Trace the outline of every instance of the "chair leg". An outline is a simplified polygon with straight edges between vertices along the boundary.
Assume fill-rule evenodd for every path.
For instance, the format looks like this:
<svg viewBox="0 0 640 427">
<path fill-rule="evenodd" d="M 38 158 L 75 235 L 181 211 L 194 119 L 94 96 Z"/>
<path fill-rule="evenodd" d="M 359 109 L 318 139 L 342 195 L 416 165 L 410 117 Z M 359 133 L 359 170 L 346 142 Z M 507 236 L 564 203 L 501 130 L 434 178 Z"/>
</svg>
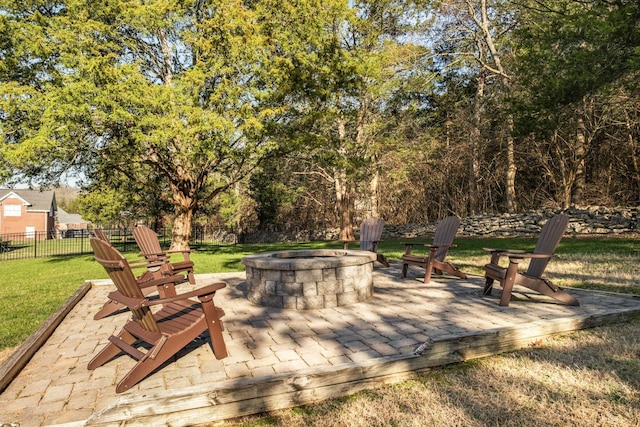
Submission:
<svg viewBox="0 0 640 427">
<path fill-rule="evenodd" d="M 460 269 L 449 262 L 445 262 L 439 261 L 434 259 L 433 261 L 435 274 L 443 274 L 445 273 L 450 275 L 455 276 L 461 279 L 467 279 L 467 275 L 460 270 Z"/>
<path fill-rule="evenodd" d="M 483 292 L 483 296 L 490 296 L 492 292 L 493 287 L 494 279 L 490 278 L 491 277 L 486 277 L 485 285 L 484 288 Z"/>
<path fill-rule="evenodd" d="M 121 310 L 127 309 L 127 307 L 117 302 L 112 300 L 108 300 L 98 312 L 94 316 L 94 320 L 99 320 L 104 318 Z"/>
<path fill-rule="evenodd" d="M 110 360 L 122 352 L 122 350 L 114 344 L 110 342 L 95 356 L 91 360 L 88 365 L 88 369 L 91 370 L 95 369 L 103 365 Z M 117 338 L 130 345 L 136 342 L 137 340 L 135 337 L 125 330 L 121 330 L 116 337 Z"/>
<path fill-rule="evenodd" d="M 140 358 L 136 364 L 118 383 L 116 387 L 116 393 L 121 393 L 129 389 L 141 381 L 171 358 L 191 340 L 196 337 L 190 336 L 185 342 L 186 334 L 184 336 L 180 335 L 166 339 L 162 339 L 153 344 L 152 348 L 150 348 L 144 356 Z"/>
<path fill-rule="evenodd" d="M 518 263 L 511 261 L 510 262 L 506 272 L 505 277 L 502 284 L 503 289 L 500 301 L 500 306 L 508 306 L 511 298 L 512 291 L 517 273 L 518 267 Z"/>
<path fill-rule="evenodd" d="M 401 276 L 402 278 L 406 278 L 408 271 L 408 267 L 409 265 L 407 263 L 403 263 L 402 271 Z"/>
<path fill-rule="evenodd" d="M 222 359 L 228 356 L 226 345 L 222 333 L 223 327 L 222 322 L 220 319 L 220 312 L 224 313 L 221 309 L 217 308 L 213 302 L 213 294 L 199 298 L 202 303 L 202 307 L 205 314 L 206 319 L 211 341 L 212 350 L 217 359 Z"/>
<path fill-rule="evenodd" d="M 518 283 L 521 285 L 568 305 L 579 306 L 579 302 L 573 297 L 560 288 L 552 284 L 549 280 L 540 278 L 533 278 L 533 279 L 526 277 L 523 281 Z"/>
<path fill-rule="evenodd" d="M 434 267 L 435 256 L 436 248 L 431 247 L 430 252 L 428 257 L 427 257 L 425 265 L 425 275 L 424 282 L 425 284 L 430 282 L 431 277 Z"/>
<path fill-rule="evenodd" d="M 430 282 L 431 277 L 433 269 L 433 265 L 432 262 L 427 262 L 427 264 L 425 266 L 425 272 L 424 283 L 426 284 Z"/>
<path fill-rule="evenodd" d="M 191 285 L 195 285 L 195 278 L 193 270 L 189 270 L 188 273 L 188 280 Z"/>
<path fill-rule="evenodd" d="M 145 357 L 138 362 L 118 383 L 116 387 L 116 393 L 122 393 L 135 385 L 160 366 L 166 361 L 155 358 L 157 359 L 152 359 Z"/>
<path fill-rule="evenodd" d="M 384 265 L 385 267 L 389 267 L 390 265 L 388 261 L 384 255 L 382 254 L 376 254 L 377 256 L 377 261 Z"/>
</svg>

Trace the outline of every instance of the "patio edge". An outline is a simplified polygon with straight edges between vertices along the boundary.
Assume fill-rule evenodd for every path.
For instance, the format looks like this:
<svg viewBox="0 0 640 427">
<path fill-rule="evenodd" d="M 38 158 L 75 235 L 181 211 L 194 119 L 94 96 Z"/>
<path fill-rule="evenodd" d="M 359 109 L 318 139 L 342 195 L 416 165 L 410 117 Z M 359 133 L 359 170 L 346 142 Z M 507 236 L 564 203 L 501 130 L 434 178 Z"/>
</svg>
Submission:
<svg viewBox="0 0 640 427">
<path fill-rule="evenodd" d="M 526 325 L 475 332 L 462 336 L 444 337 L 415 347 L 420 353 L 390 357 L 369 362 L 348 364 L 317 369 L 309 368 L 293 374 L 285 374 L 223 382 L 213 387 L 208 385 L 190 387 L 176 391 L 121 398 L 116 402 L 86 419 L 86 426 L 108 426 L 125 425 L 132 421 L 137 424 L 160 423 L 177 426 L 184 426 L 215 422 L 243 416 L 299 406 L 355 393 L 362 390 L 409 379 L 431 368 L 499 354 L 524 348 L 543 338 L 589 328 L 627 321 L 640 315 L 640 308 L 614 310 L 598 315 L 589 314 L 552 320 L 537 321 Z"/>
<path fill-rule="evenodd" d="M 91 289 L 92 285 L 91 281 L 86 281 L 83 285 L 63 303 L 59 309 L 46 319 L 44 323 L 19 346 L 5 362 L 0 365 L 0 393 L 6 389 L 13 380 L 28 363 L 33 356 L 48 339 L 53 333 L 58 326 L 75 306 L 86 294 Z"/>
</svg>

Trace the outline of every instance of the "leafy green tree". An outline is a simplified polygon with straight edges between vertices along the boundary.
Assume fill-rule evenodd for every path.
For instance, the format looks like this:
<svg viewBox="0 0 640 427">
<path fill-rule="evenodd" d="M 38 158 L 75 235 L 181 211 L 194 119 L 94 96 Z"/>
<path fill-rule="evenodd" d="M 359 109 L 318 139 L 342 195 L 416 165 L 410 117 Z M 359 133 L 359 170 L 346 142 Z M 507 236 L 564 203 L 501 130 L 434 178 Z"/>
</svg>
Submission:
<svg viewBox="0 0 640 427">
<path fill-rule="evenodd" d="M 96 226 L 106 228 L 114 225 L 121 226 L 131 225 L 122 222 L 127 216 L 127 204 L 122 194 L 116 191 L 107 189 L 103 191 L 96 191 L 82 194 L 76 199 L 76 203 L 83 218 L 91 222 Z"/>
<path fill-rule="evenodd" d="M 264 28 L 275 23 L 263 21 L 259 1 L 248 7 L 240 1 L 187 1 L 181 2 L 139 2 L 64 1 L 54 4 L 43 2 L 3 2 L 0 15 L 1 74 L 0 93 L 1 157 L 5 174 L 21 174 L 43 183 L 54 182 L 62 173 L 74 168 L 84 172 L 89 179 L 97 179 L 118 172 L 137 185 L 146 185 L 151 175 L 162 179 L 162 188 L 151 188 L 157 197 L 170 203 L 174 210 L 172 248 L 187 248 L 193 215 L 199 205 L 206 203 L 250 173 L 277 143 L 269 137 L 268 129 L 283 113 L 284 109 L 270 102 L 280 77 L 275 41 L 265 36 Z"/>
<path fill-rule="evenodd" d="M 289 122 L 288 130 L 301 148 L 298 154 L 307 160 L 308 169 L 299 172 L 321 177 L 333 188 L 341 239 L 352 239 L 356 200 L 372 200 L 365 214 L 377 215 L 376 187 L 380 156 L 385 148 L 379 137 L 381 113 L 391 94 L 401 85 L 403 73 L 408 73 L 413 61 L 422 56 L 423 48 L 402 39 L 416 21 L 407 11 L 411 2 L 385 0 L 348 2 L 333 0 L 298 2 L 296 19 L 288 23 L 287 32 L 296 37 L 284 45 L 284 55 L 292 65 L 288 80 L 288 100 L 301 114 L 302 119 Z"/>
</svg>

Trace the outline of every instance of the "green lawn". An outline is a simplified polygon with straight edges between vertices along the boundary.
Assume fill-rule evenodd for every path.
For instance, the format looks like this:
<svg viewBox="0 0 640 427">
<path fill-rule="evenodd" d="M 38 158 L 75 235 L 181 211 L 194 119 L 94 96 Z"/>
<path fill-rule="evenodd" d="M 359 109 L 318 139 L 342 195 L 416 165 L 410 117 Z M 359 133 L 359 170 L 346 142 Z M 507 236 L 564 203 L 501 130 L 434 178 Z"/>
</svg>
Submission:
<svg viewBox="0 0 640 427">
<path fill-rule="evenodd" d="M 107 278 L 107 274 L 90 255 L 82 256 L 30 259 L 0 262 L 1 281 L 0 288 L 0 349 L 17 346 L 41 325 L 72 294 L 88 279 Z M 613 291 L 640 294 L 640 284 L 635 283 L 640 273 L 640 252 L 637 238 L 577 238 L 565 237 L 557 250 L 559 257 L 551 262 L 547 269 L 548 277 L 559 285 L 603 289 Z M 215 245 L 202 247 L 192 254 L 196 273 L 243 271 L 244 267 L 240 262 L 241 256 L 258 252 L 287 249 L 328 248 L 341 248 L 340 242 L 313 242 L 309 243 L 219 246 Z M 456 238 L 456 247 L 450 250 L 448 258 L 465 272 L 482 275 L 482 265 L 488 261 L 488 255 L 483 251 L 482 247 L 503 247 L 523 249 L 532 249 L 535 245 L 535 238 Z M 404 250 L 403 240 L 389 240 L 381 242 L 379 252 L 383 253 L 392 261 L 400 258 Z M 127 258 L 135 258 L 136 252 L 126 253 Z"/>
</svg>

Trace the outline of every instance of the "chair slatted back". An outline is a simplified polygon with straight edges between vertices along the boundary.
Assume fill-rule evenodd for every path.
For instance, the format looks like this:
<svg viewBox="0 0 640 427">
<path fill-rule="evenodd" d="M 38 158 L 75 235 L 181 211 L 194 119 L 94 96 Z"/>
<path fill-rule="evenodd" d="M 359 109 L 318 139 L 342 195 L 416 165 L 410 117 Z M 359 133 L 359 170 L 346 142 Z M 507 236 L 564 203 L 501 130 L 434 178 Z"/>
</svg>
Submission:
<svg viewBox="0 0 640 427">
<path fill-rule="evenodd" d="M 371 217 L 366 219 L 361 223 L 360 228 L 360 250 L 374 251 L 374 247 L 372 242 L 379 241 L 381 240 L 381 237 L 384 226 L 384 221 L 378 218 Z"/>
<path fill-rule="evenodd" d="M 111 246 L 107 243 L 97 238 L 91 238 L 90 242 L 94 252 L 96 261 L 100 263 L 105 269 L 119 292 L 124 296 L 141 300 L 145 298 L 139 285 L 127 261 L 119 251 Z M 137 308 L 129 307 L 133 315 L 140 325 L 150 332 L 159 332 L 159 329 L 151 311 L 148 307 Z"/>
<path fill-rule="evenodd" d="M 97 228 L 92 230 L 95 237 L 107 243 L 110 243 L 110 239 L 109 238 L 106 234 L 103 229 Z"/>
<path fill-rule="evenodd" d="M 433 259 L 443 262 L 449 248 L 448 246 L 452 244 L 460 224 L 460 220 L 455 216 L 450 216 L 437 223 L 433 243 L 435 245 L 443 245 L 443 247 L 438 248 Z"/>
<path fill-rule="evenodd" d="M 565 214 L 558 214 L 547 221 L 541 231 L 535 248 L 533 253 L 540 254 L 553 254 L 568 227 L 570 217 Z M 535 277 L 541 277 L 550 259 L 551 258 L 540 258 L 531 260 L 526 274 Z"/>
<path fill-rule="evenodd" d="M 139 225 L 134 228 L 133 233 L 134 238 L 141 251 L 145 255 L 155 255 L 159 254 L 163 252 L 160 245 L 159 240 L 156 233 L 151 229 L 143 225 Z"/>
</svg>

